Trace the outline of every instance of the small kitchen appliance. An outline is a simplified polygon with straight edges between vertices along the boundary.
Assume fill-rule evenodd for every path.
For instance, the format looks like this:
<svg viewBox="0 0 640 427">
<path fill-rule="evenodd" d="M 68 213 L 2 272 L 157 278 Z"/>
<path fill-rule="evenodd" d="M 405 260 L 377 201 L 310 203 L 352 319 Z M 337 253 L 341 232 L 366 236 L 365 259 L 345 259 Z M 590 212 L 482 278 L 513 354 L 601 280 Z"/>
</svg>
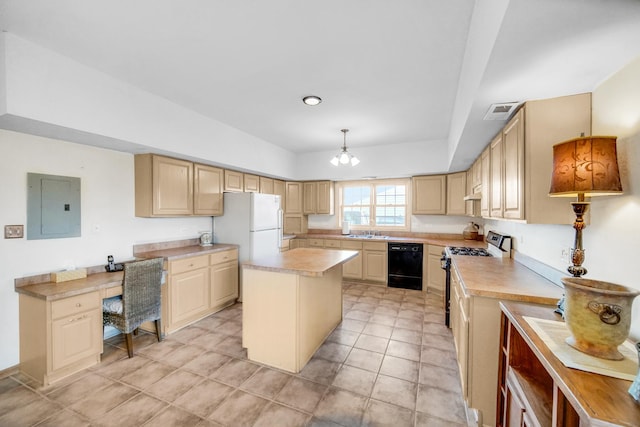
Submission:
<svg viewBox="0 0 640 427">
<path fill-rule="evenodd" d="M 200 246 L 212 246 L 212 236 L 211 232 L 206 231 L 201 233 L 200 238 Z"/>
<path fill-rule="evenodd" d="M 467 226 L 464 228 L 463 233 L 463 238 L 466 240 L 477 240 L 478 237 L 479 225 L 474 223 L 475 222 L 469 222 Z"/>
</svg>

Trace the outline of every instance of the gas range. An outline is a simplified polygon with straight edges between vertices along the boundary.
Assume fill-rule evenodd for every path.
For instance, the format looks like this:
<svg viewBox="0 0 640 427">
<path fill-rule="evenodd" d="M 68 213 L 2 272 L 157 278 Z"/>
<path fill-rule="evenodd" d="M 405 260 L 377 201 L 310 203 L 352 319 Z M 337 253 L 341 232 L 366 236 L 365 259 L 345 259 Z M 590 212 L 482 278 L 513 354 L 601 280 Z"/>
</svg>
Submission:
<svg viewBox="0 0 640 427">
<path fill-rule="evenodd" d="M 492 256 L 487 250 L 483 248 L 461 247 L 448 247 L 448 251 L 450 255 L 478 256 L 483 256 L 488 257 Z"/>
</svg>

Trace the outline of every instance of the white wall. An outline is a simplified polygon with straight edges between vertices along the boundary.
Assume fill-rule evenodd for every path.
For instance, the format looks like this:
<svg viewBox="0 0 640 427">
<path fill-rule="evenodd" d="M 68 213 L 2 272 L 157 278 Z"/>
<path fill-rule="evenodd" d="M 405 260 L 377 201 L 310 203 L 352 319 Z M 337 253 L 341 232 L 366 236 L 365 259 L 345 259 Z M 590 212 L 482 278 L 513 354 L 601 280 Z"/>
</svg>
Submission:
<svg viewBox="0 0 640 427">
<path fill-rule="evenodd" d="M 81 178 L 81 212 L 82 228 L 81 237 L 75 238 L 39 240 L 15 239 L 0 239 L 0 336 L 2 340 L 0 347 L 0 371 L 19 363 L 18 294 L 14 291 L 14 279 L 63 269 L 72 265 L 79 267 L 106 264 L 107 255 L 114 255 L 116 261 L 131 259 L 134 244 L 199 237 L 199 231 L 212 230 L 211 217 L 182 218 L 135 218 L 134 213 L 134 168 L 133 155 L 129 154 L 7 131 L 0 129 L 0 152 L 2 156 L 2 165 L 0 169 L 0 198 L 2 205 L 0 212 L 0 225 L 17 224 L 27 225 L 27 172 L 77 177 Z"/>
<path fill-rule="evenodd" d="M 137 88 L 83 65 L 64 56 L 8 33 L 0 33 L 0 44 L 4 53 L 4 67 L 0 69 L 0 82 L 6 85 L 6 114 L 26 119 L 17 122 L 23 127 L 17 130 L 37 134 L 41 123 L 50 124 L 49 133 L 55 125 L 61 129 L 61 134 L 67 129 L 74 129 L 81 139 L 83 132 L 89 143 L 96 143 L 101 136 L 106 142 L 123 141 L 157 153 L 170 153 L 237 169 L 259 171 L 267 175 L 289 177 L 293 175 L 294 154 L 277 146 Z M 42 136 L 60 137 L 48 133 Z"/>
<path fill-rule="evenodd" d="M 584 264 L 588 271 L 587 278 L 602 280 L 640 289 L 640 282 L 635 266 L 638 261 L 638 252 L 640 247 L 640 59 L 639 57 L 597 87 L 593 92 L 592 105 L 593 110 L 592 131 L 593 135 L 614 135 L 618 137 L 618 158 L 624 195 L 596 198 L 591 199 L 591 222 L 583 232 L 583 244 L 586 251 L 586 260 Z M 500 230 L 516 237 L 515 245 L 519 251 L 563 271 L 569 265 L 560 259 L 562 249 L 573 247 L 574 231 L 571 226 L 526 225 L 503 221 L 486 221 L 485 228 Z M 640 340 L 640 298 L 635 298 L 632 336 Z M 567 210 L 571 208 L 567 198 Z"/>
</svg>

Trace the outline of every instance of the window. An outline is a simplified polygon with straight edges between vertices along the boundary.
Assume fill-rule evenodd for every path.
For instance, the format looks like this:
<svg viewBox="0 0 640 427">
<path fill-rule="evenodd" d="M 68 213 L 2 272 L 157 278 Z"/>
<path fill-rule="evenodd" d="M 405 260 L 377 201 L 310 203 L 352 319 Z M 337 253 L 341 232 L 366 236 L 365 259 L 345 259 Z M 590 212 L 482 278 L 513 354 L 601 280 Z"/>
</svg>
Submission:
<svg viewBox="0 0 640 427">
<path fill-rule="evenodd" d="M 408 197 L 409 191 L 409 181 L 404 179 L 397 180 L 365 181 L 346 182 L 338 184 L 339 189 L 340 221 L 349 221 L 353 229 L 366 229 L 370 228 L 383 229 L 405 230 L 409 229 L 409 219 L 407 215 L 409 203 Z"/>
</svg>

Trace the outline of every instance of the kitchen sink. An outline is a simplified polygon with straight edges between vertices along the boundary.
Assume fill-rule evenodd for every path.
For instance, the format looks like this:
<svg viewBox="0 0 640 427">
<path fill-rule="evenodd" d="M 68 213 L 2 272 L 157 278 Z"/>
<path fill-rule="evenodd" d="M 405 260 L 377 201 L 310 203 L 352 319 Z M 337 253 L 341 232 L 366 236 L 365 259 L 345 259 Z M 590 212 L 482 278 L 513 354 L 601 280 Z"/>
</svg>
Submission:
<svg viewBox="0 0 640 427">
<path fill-rule="evenodd" d="M 372 234 L 360 235 L 351 234 L 346 237 L 352 238 L 365 239 L 377 239 L 384 240 L 389 238 L 389 236 L 383 235 L 370 235 Z"/>
</svg>

